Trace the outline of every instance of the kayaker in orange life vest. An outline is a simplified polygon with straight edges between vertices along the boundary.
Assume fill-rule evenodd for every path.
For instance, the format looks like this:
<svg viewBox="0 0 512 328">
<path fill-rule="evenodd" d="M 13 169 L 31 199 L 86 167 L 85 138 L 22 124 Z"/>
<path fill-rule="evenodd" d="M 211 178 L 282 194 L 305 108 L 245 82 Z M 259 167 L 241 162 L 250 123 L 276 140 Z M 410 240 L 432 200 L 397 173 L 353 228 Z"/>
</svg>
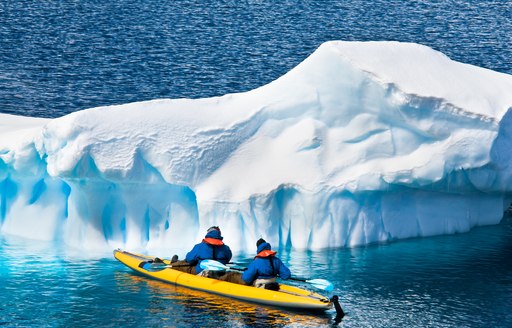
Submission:
<svg viewBox="0 0 512 328">
<path fill-rule="evenodd" d="M 242 275 L 242 280 L 247 284 L 253 284 L 255 287 L 273 289 L 273 285 L 278 288 L 276 282 L 277 274 L 282 279 L 289 279 L 291 276 L 290 270 L 282 262 L 279 258 L 275 256 L 276 252 L 271 250 L 271 245 L 261 238 L 257 242 L 257 254 L 254 260 L 250 264 L 247 269 Z"/>
<path fill-rule="evenodd" d="M 176 265 L 176 270 L 183 271 L 193 274 L 197 274 L 201 273 L 202 269 L 200 266 L 201 261 L 208 259 L 216 260 L 226 265 L 232 258 L 232 253 L 229 247 L 223 243 L 220 228 L 217 226 L 213 226 L 208 229 L 204 239 L 203 239 L 201 243 L 196 244 L 191 251 L 186 254 L 185 261 L 177 261 L 177 256 L 175 255 L 171 261 L 172 265 Z M 190 267 L 182 266 L 184 264 L 190 264 Z"/>
</svg>

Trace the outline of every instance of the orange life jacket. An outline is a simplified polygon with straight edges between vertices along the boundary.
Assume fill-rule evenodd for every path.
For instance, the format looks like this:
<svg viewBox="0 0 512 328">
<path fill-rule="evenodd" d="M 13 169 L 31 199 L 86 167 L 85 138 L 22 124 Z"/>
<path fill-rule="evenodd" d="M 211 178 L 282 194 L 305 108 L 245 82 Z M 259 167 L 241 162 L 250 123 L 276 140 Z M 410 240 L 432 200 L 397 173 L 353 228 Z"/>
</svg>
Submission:
<svg viewBox="0 0 512 328">
<path fill-rule="evenodd" d="M 271 256 L 274 256 L 276 253 L 276 251 L 268 250 L 265 250 L 261 251 L 261 252 L 257 254 L 255 258 L 259 258 L 257 257 L 263 258 Z"/>
<path fill-rule="evenodd" d="M 206 243 L 211 245 L 218 246 L 224 245 L 223 241 L 218 239 L 212 238 L 204 238 L 202 241 Z"/>
</svg>

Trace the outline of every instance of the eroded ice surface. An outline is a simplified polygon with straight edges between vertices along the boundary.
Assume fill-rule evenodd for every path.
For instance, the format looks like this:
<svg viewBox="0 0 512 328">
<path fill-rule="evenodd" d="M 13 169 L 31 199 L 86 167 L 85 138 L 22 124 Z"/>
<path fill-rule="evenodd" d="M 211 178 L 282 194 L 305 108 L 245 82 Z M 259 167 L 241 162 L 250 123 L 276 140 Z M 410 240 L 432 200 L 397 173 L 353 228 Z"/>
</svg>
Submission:
<svg viewBox="0 0 512 328">
<path fill-rule="evenodd" d="M 357 245 L 393 239 L 464 232 L 477 225 L 498 223 L 511 200 L 512 182 L 511 154 L 512 144 L 512 76 L 453 61 L 441 53 L 419 44 L 391 42 L 350 42 L 333 41 L 324 44 L 300 65 L 274 82 L 249 92 L 198 100 L 168 99 L 89 109 L 55 119 L 39 119 L 0 114 L 0 232 L 32 238 L 61 241 L 73 246 L 100 249 L 116 247 L 151 249 L 188 248 L 203 236 L 206 228 L 213 224 L 220 225 L 227 243 L 234 249 L 253 251 L 255 239 L 263 236 L 274 245 L 313 249 Z"/>
</svg>

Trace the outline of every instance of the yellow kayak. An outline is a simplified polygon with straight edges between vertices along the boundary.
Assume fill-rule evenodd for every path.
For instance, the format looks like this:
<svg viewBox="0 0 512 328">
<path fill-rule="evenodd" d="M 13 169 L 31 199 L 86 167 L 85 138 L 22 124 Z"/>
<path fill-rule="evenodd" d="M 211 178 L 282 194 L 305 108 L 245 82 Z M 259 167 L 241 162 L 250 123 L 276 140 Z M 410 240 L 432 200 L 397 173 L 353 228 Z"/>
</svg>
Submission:
<svg viewBox="0 0 512 328">
<path fill-rule="evenodd" d="M 331 300 L 319 294 L 296 287 L 280 283 L 280 291 L 276 291 L 244 285 L 203 277 L 175 270 L 170 267 L 155 271 L 144 269 L 146 263 L 155 258 L 123 251 L 118 249 L 114 251 L 114 257 L 121 262 L 130 268 L 140 273 L 155 279 L 174 284 L 194 289 L 229 297 L 250 302 L 293 309 L 314 310 L 327 310 L 333 307 Z M 170 265 L 169 260 L 164 260 L 165 264 Z"/>
</svg>

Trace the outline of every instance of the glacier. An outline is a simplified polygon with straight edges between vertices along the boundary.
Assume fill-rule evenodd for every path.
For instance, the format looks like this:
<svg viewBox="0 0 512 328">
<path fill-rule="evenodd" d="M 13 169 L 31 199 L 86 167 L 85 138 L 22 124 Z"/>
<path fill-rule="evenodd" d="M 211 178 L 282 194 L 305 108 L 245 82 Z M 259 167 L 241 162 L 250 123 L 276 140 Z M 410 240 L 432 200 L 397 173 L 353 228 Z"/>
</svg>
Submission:
<svg viewBox="0 0 512 328">
<path fill-rule="evenodd" d="M 94 250 L 122 248 L 150 250 L 187 249 L 200 240 L 209 226 L 220 225 L 227 244 L 236 251 L 253 253 L 256 239 L 263 237 L 276 246 L 313 250 L 334 247 L 348 247 L 405 238 L 466 232 L 475 226 L 499 223 L 512 198 L 512 76 L 452 60 L 443 54 L 423 45 L 390 41 L 372 42 L 329 41 L 323 44 L 299 65 L 277 80 L 248 92 L 203 99 L 164 99 L 88 109 L 54 119 L 35 118 L 0 114 L 0 233 L 40 240 L 57 241 L 73 247 Z"/>
</svg>

